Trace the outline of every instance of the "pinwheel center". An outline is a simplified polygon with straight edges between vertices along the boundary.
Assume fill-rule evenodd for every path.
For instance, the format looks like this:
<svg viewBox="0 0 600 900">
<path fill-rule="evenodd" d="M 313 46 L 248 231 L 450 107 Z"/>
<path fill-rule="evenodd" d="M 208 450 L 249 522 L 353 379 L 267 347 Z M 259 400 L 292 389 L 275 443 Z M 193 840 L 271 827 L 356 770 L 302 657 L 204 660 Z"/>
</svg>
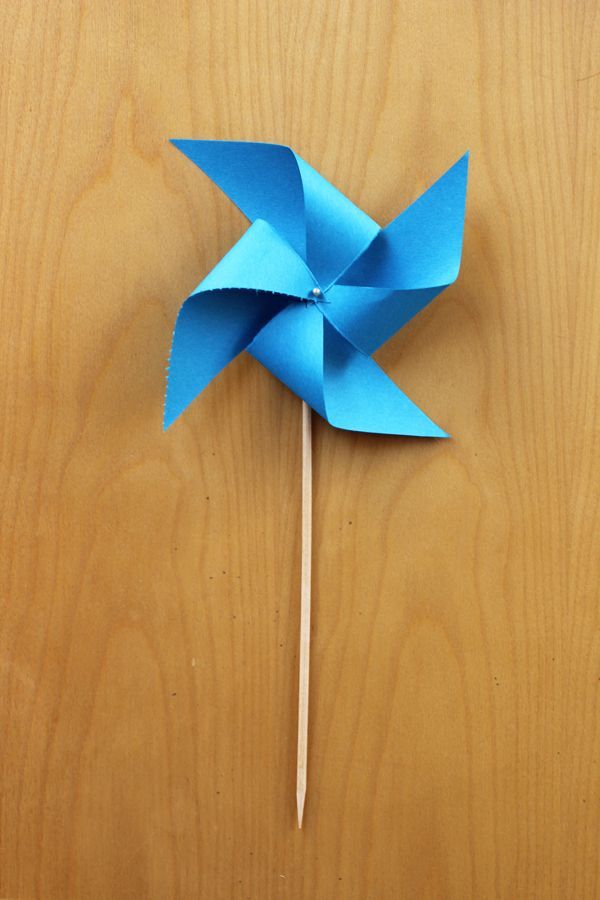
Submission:
<svg viewBox="0 0 600 900">
<path fill-rule="evenodd" d="M 314 303 L 325 302 L 324 291 L 320 287 L 316 286 L 311 289 L 308 295 L 308 299 Z"/>
</svg>

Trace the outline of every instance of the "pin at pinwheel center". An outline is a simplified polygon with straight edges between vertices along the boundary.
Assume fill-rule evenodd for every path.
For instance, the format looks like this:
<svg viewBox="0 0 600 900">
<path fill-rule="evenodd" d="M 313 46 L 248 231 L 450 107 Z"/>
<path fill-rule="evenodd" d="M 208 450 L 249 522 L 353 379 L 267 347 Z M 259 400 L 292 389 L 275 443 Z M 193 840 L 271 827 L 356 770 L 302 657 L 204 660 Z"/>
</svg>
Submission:
<svg viewBox="0 0 600 900">
<path fill-rule="evenodd" d="M 311 290 L 308 295 L 308 300 L 315 304 L 329 302 L 326 298 L 326 290 L 321 289 L 319 286 L 314 286 Z"/>
</svg>

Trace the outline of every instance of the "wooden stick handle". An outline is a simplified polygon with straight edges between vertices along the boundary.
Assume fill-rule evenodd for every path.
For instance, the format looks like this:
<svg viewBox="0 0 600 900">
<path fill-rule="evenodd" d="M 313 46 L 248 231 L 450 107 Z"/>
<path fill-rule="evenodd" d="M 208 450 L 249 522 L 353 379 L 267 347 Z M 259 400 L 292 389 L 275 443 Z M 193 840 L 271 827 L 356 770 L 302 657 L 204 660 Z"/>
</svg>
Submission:
<svg viewBox="0 0 600 900">
<path fill-rule="evenodd" d="M 301 556 L 301 588 L 299 666 L 298 738 L 297 751 L 297 804 L 298 828 L 302 828 L 307 782 L 308 707 L 309 701 L 310 624 L 311 616 L 311 561 L 312 539 L 312 418 L 311 409 L 303 400 L 302 407 L 302 533 Z"/>
</svg>

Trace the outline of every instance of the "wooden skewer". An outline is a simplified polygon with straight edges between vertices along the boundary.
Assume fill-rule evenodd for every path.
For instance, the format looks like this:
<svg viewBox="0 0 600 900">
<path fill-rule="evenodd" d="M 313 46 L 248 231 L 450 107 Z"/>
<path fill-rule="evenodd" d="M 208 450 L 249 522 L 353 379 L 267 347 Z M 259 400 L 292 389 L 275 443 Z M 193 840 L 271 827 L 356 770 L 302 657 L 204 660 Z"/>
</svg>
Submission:
<svg viewBox="0 0 600 900">
<path fill-rule="evenodd" d="M 311 617 L 311 561 L 312 539 L 312 422 L 311 409 L 303 400 L 302 405 L 302 533 L 301 556 L 301 596 L 300 619 L 299 674 L 298 727 L 297 760 L 297 783 L 296 790 L 298 827 L 302 828 L 307 782 L 308 710 L 309 700 L 310 621 Z"/>
</svg>

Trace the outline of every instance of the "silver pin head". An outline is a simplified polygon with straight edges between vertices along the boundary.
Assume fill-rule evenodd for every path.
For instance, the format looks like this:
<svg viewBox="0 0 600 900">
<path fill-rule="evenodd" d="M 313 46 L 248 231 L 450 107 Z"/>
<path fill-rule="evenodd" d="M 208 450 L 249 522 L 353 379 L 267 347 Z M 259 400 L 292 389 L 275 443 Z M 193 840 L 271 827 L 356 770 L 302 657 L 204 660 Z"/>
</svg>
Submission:
<svg viewBox="0 0 600 900">
<path fill-rule="evenodd" d="M 322 296 L 322 292 L 320 288 L 318 287 L 314 287 L 311 292 L 312 296 L 316 298 L 321 298 Z"/>
</svg>

